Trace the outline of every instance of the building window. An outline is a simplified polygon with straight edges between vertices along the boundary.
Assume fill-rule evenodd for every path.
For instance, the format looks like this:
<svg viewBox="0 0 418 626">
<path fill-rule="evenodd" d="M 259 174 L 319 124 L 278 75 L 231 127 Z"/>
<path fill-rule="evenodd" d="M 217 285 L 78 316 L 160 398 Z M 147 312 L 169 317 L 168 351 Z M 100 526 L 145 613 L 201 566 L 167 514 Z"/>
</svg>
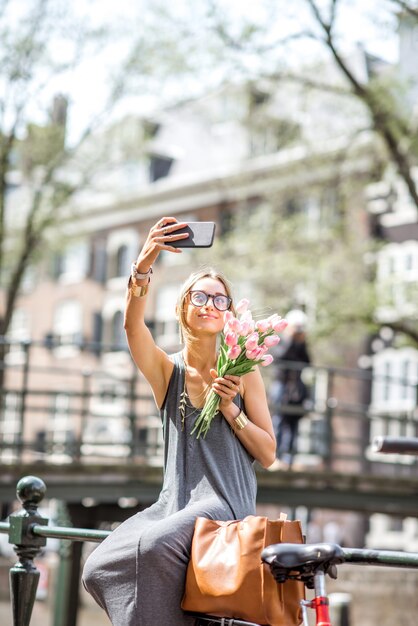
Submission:
<svg viewBox="0 0 418 626">
<path fill-rule="evenodd" d="M 129 275 L 130 271 L 130 267 L 129 254 L 128 246 L 123 245 L 118 248 L 116 255 L 116 277 Z"/>
<path fill-rule="evenodd" d="M 179 284 L 175 285 L 167 285 L 160 288 L 157 295 L 156 310 L 156 332 L 159 345 L 166 348 L 177 346 L 179 342 L 175 309 L 180 288 Z"/>
<path fill-rule="evenodd" d="M 383 398 L 384 402 L 388 402 L 390 400 L 391 392 L 391 383 L 392 385 L 391 376 L 391 364 L 390 362 L 386 362 L 385 364 L 384 362 L 384 368 L 383 391 Z"/>
<path fill-rule="evenodd" d="M 296 215 L 300 213 L 302 208 L 302 204 L 300 199 L 295 197 L 291 198 L 289 198 L 285 203 L 285 214 L 287 217 L 291 217 Z"/>
<path fill-rule="evenodd" d="M 29 315 L 24 309 L 16 309 L 13 314 L 12 320 L 8 330 L 7 337 L 11 342 L 8 353 L 5 358 L 6 362 L 9 364 L 13 363 L 14 364 L 22 363 L 24 359 L 24 355 L 23 342 L 30 341 L 30 320 Z"/>
<path fill-rule="evenodd" d="M 78 350 L 83 338 L 82 331 L 82 308 L 80 302 L 76 300 L 67 300 L 58 304 L 54 314 L 53 329 L 53 333 L 55 340 L 60 347 L 65 347 L 69 348 L 71 352 Z"/>
<path fill-rule="evenodd" d="M 418 350 L 411 348 L 396 349 L 388 348 L 376 354 L 373 359 L 372 401 L 370 407 L 370 441 L 379 436 L 406 437 L 416 437 L 417 421 L 414 415 L 417 401 L 418 383 Z M 409 455 L 380 455 L 368 449 L 367 456 L 372 461 L 406 464 L 414 463 L 414 458 Z"/>
<path fill-rule="evenodd" d="M 20 397 L 18 393 L 14 392 L 7 392 L 4 396 L 3 403 L 3 407 L 1 425 L 1 434 L 3 443 L 8 444 L 14 444 L 18 442 L 21 436 L 20 405 Z M 4 450 L 1 455 L 4 456 Z"/>
<path fill-rule="evenodd" d="M 87 276 L 89 267 L 90 253 L 89 247 L 87 242 L 74 242 L 67 247 L 60 258 L 57 272 L 59 275 L 59 281 L 65 283 L 74 283 L 82 281 Z"/>
<path fill-rule="evenodd" d="M 418 350 L 411 348 L 395 349 L 389 348 L 376 354 L 373 358 L 373 365 L 374 373 L 372 389 L 372 407 L 378 410 L 388 412 L 407 411 L 412 410 L 416 407 L 418 376 Z"/>
<path fill-rule="evenodd" d="M 132 262 L 136 257 L 140 248 L 140 243 L 138 231 L 132 229 L 115 230 L 110 234 L 107 243 L 107 273 L 108 281 L 107 286 L 120 290 L 125 287 L 125 281 L 130 272 L 130 266 Z M 120 282 L 123 277 L 123 283 Z"/>
<path fill-rule="evenodd" d="M 93 242 L 92 247 L 92 270 L 91 274 L 93 279 L 102 284 L 106 282 L 107 274 L 107 251 L 106 249 L 107 243 L 104 239 L 100 239 Z"/>
<path fill-rule="evenodd" d="M 160 179 L 168 176 L 170 172 L 173 163 L 173 159 L 166 157 L 158 155 L 150 155 L 149 160 L 149 176 L 150 182 L 155 182 Z"/>
<path fill-rule="evenodd" d="M 399 244 L 395 243 L 387 245 L 380 253 L 378 257 L 377 274 L 377 282 L 376 286 L 379 302 L 378 314 L 381 320 L 390 319 L 396 319 L 401 315 L 410 315 L 418 312 L 418 241 L 408 241 Z"/>
<path fill-rule="evenodd" d="M 52 413 L 51 413 L 49 425 L 49 431 L 47 434 L 47 440 L 54 444 L 58 444 L 59 448 L 58 451 L 63 453 L 64 449 L 60 447 L 63 446 L 74 439 L 71 426 L 70 411 L 70 398 L 68 394 L 62 393 L 58 393 L 53 399 Z M 54 445 L 54 449 L 56 452 L 56 445 Z"/>
<path fill-rule="evenodd" d="M 126 349 L 127 345 L 126 337 L 124 329 L 124 315 L 122 311 L 116 311 L 113 316 L 111 322 L 111 343 L 114 348 L 119 349 Z"/>
</svg>

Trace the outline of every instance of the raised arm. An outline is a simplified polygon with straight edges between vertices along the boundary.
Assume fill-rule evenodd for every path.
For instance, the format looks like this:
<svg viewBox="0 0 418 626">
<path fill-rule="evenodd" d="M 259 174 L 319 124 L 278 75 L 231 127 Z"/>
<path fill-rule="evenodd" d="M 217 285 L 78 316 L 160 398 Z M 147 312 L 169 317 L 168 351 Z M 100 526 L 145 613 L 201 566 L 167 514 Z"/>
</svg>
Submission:
<svg viewBox="0 0 418 626">
<path fill-rule="evenodd" d="M 188 237 L 188 234 L 176 234 L 176 231 L 184 227 L 186 223 L 179 223 L 174 217 L 164 217 L 151 229 L 135 264 L 136 272 L 130 279 L 127 291 L 124 325 L 132 358 L 151 386 L 157 405 L 161 406 L 165 397 L 170 377 L 174 366 L 165 352 L 156 345 L 150 332 L 145 323 L 145 311 L 153 264 L 162 250 L 178 254 L 182 250 L 169 245 L 173 242 Z"/>
</svg>

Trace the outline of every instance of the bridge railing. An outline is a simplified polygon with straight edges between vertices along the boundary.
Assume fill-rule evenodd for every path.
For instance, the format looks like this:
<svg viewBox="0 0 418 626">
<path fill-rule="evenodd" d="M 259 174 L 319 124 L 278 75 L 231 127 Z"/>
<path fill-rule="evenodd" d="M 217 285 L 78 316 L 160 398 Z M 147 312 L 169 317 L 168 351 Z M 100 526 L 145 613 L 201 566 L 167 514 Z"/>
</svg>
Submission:
<svg viewBox="0 0 418 626">
<path fill-rule="evenodd" d="M 161 422 L 148 386 L 134 367 L 126 347 L 89 344 L 65 345 L 41 342 L 7 342 L 0 338 L 4 358 L 0 365 L 0 463 L 36 463 L 60 464 L 78 461 L 82 463 L 134 463 L 163 466 L 163 443 Z M 277 371 L 281 368 L 300 370 L 309 390 L 299 425 L 297 458 L 314 470 L 338 469 L 384 473 L 388 468 L 402 475 L 414 470 L 418 460 L 411 458 L 387 457 L 382 461 L 369 444 L 375 435 L 418 436 L 418 381 L 409 377 L 380 376 L 368 370 L 315 366 L 306 367 L 305 363 L 277 363 L 271 369 L 267 385 L 273 415 L 281 410 L 300 412 L 300 408 L 275 406 L 272 392 Z M 376 401 L 374 389 L 378 389 L 381 398 Z"/>
<path fill-rule="evenodd" d="M 37 477 L 29 476 L 20 480 L 17 486 L 17 497 L 22 505 L 22 509 L 9 515 L 9 522 L 0 522 L 0 533 L 7 533 L 9 537 L 9 542 L 14 545 L 14 549 L 18 557 L 17 563 L 10 568 L 9 577 L 13 622 L 13 626 L 29 626 L 35 600 L 40 574 L 34 563 L 34 559 L 39 555 L 46 543 L 47 538 L 67 539 L 73 541 L 87 541 L 100 542 L 108 535 L 108 531 L 55 527 L 48 526 L 48 520 L 38 514 L 38 506 L 46 494 L 46 487 L 44 482 Z"/>
<path fill-rule="evenodd" d="M 18 561 L 10 568 L 9 577 L 13 626 L 30 626 L 31 619 L 40 575 L 34 561 L 46 544 L 47 538 L 57 538 L 77 542 L 102 542 L 112 531 L 105 531 L 56 526 L 48 526 L 48 519 L 38 514 L 38 507 L 46 493 L 45 483 L 39 478 L 32 476 L 28 476 L 21 479 L 17 485 L 17 497 L 22 505 L 22 509 L 11 514 L 7 522 L 0 522 L 0 533 L 6 533 L 18 557 Z M 392 567 L 403 567 L 418 568 L 418 554 L 413 553 L 390 551 L 372 551 L 344 548 L 347 562 L 366 562 L 371 565 L 380 565 Z M 411 443 L 414 449 L 418 449 L 418 439 Z"/>
</svg>

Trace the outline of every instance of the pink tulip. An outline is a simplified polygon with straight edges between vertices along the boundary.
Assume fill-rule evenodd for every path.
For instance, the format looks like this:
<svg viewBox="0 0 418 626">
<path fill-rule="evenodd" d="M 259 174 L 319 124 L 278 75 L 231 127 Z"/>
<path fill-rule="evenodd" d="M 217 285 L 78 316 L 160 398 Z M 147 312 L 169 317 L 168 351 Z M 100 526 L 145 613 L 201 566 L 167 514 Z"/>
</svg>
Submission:
<svg viewBox="0 0 418 626">
<path fill-rule="evenodd" d="M 273 356 L 270 354 L 268 354 L 262 357 L 262 362 L 259 364 L 264 367 L 265 367 L 269 365 L 273 362 Z"/>
<path fill-rule="evenodd" d="M 231 310 L 226 310 L 224 314 L 224 320 L 225 324 L 231 319 L 235 316 L 233 314 Z"/>
<path fill-rule="evenodd" d="M 268 319 L 264 319 L 259 321 L 256 323 L 256 328 L 262 333 L 263 333 L 267 332 L 270 328 L 270 323 Z"/>
<path fill-rule="evenodd" d="M 276 345 L 279 343 L 280 339 L 277 335 L 270 335 L 264 338 L 264 345 L 268 347 L 271 347 Z"/>
<path fill-rule="evenodd" d="M 246 355 L 252 360 L 259 360 L 264 356 L 265 352 L 265 350 L 260 346 L 250 351 L 246 351 Z"/>
<path fill-rule="evenodd" d="M 228 320 L 228 329 L 234 332 L 239 332 L 241 328 L 241 323 L 238 319 L 233 316 Z"/>
<path fill-rule="evenodd" d="M 255 349 L 258 345 L 259 336 L 258 333 L 252 333 L 252 334 L 248 336 L 247 340 L 245 342 L 245 346 L 247 350 L 251 351 Z"/>
<path fill-rule="evenodd" d="M 244 336 L 245 337 L 252 333 L 254 329 L 253 328 L 249 321 L 242 321 L 241 324 L 241 328 L 239 332 L 240 336 Z"/>
<path fill-rule="evenodd" d="M 249 332 L 254 332 L 255 328 L 255 323 L 252 317 L 252 313 L 248 310 L 242 315 L 240 320 L 242 325 L 243 324 L 248 324 L 249 330 Z"/>
<path fill-rule="evenodd" d="M 252 314 L 250 310 L 248 310 L 243 313 L 241 317 L 241 321 L 252 321 Z"/>
<path fill-rule="evenodd" d="M 249 300 L 245 298 L 242 298 L 238 303 L 236 307 L 236 311 L 237 315 L 241 315 L 245 313 L 247 311 L 249 304 Z"/>
<path fill-rule="evenodd" d="M 232 360 L 236 359 L 240 354 L 241 352 L 241 347 L 238 345 L 234 345 L 229 349 L 227 353 L 227 357 Z"/>
<path fill-rule="evenodd" d="M 280 333 L 281 332 L 286 328 L 288 324 L 287 320 L 283 319 L 279 319 L 275 324 L 274 322 L 273 328 L 276 333 Z"/>
<path fill-rule="evenodd" d="M 237 334 L 231 331 L 230 331 L 225 334 L 225 342 L 228 346 L 232 347 L 236 345 L 238 340 Z"/>
</svg>

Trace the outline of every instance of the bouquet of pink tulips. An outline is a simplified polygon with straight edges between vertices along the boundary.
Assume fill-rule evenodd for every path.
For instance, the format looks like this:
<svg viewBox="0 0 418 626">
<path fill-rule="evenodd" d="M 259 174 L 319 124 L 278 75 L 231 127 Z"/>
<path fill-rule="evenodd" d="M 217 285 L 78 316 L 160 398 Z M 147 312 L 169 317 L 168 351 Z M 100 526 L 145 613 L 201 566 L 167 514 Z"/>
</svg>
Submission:
<svg viewBox="0 0 418 626">
<path fill-rule="evenodd" d="M 249 303 L 248 299 L 242 299 L 236 307 L 237 317 L 230 311 L 225 312 L 225 324 L 221 338 L 220 350 L 217 365 L 217 372 L 219 377 L 223 377 L 227 374 L 241 376 L 254 370 L 256 365 L 266 366 L 272 363 L 273 359 L 272 355 L 267 353 L 269 348 L 279 343 L 278 333 L 282 332 L 287 327 L 287 321 L 276 314 L 256 322 L 253 319 L 252 314 L 248 307 Z M 206 436 L 212 421 L 218 412 L 221 397 L 212 389 L 209 393 L 201 413 L 196 420 L 191 435 L 197 431 L 196 437 Z"/>
</svg>

